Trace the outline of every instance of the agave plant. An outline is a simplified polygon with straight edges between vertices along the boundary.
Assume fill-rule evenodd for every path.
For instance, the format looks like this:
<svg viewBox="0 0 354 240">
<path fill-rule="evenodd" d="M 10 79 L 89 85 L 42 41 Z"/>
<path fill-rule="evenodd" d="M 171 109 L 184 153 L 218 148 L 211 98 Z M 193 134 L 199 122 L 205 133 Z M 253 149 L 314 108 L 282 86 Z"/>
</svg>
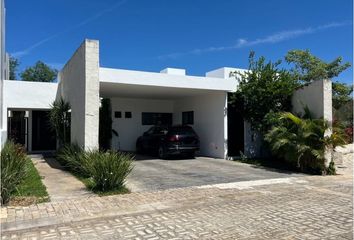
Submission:
<svg viewBox="0 0 354 240">
<path fill-rule="evenodd" d="M 308 111 L 305 111 L 306 118 L 300 118 L 289 112 L 279 113 L 279 123 L 271 129 L 265 136 L 265 139 L 270 145 L 272 152 L 279 157 L 294 165 L 303 171 L 322 173 L 326 171 L 325 160 L 325 151 L 329 148 L 335 148 L 336 146 L 345 144 L 344 138 L 340 131 L 334 128 L 330 128 L 328 122 L 322 119 L 312 119 Z"/>
<path fill-rule="evenodd" d="M 64 100 L 65 99 L 60 98 L 52 103 L 51 108 L 49 114 L 49 118 L 50 124 L 57 137 L 59 141 L 59 145 L 62 146 L 70 141 L 70 117 L 69 113 L 70 109 L 71 108 L 69 103 Z"/>
</svg>

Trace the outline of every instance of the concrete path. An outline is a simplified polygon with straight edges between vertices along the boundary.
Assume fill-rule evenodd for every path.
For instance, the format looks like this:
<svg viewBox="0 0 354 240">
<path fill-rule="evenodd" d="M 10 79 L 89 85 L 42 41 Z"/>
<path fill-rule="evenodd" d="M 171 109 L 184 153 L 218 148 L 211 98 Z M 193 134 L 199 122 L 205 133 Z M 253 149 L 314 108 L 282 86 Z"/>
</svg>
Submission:
<svg viewBox="0 0 354 240">
<path fill-rule="evenodd" d="M 83 199 L 94 196 L 94 194 L 88 191 L 83 183 L 76 178 L 68 172 L 64 171 L 59 163 L 53 158 L 46 158 L 44 159 L 42 155 L 30 155 L 31 158 L 35 166 L 39 173 L 43 178 L 42 180 L 47 189 L 51 201 L 54 202 L 79 198 Z"/>
</svg>

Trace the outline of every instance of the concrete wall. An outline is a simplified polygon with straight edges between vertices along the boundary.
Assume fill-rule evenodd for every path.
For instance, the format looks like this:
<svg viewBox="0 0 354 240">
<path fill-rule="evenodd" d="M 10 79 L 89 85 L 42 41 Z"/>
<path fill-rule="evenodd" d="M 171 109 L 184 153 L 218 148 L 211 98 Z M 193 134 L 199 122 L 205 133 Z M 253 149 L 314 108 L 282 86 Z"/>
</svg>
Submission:
<svg viewBox="0 0 354 240">
<path fill-rule="evenodd" d="M 293 94 L 292 98 L 293 112 L 303 114 L 304 112 L 303 110 L 304 106 L 308 106 L 310 110 L 315 118 L 325 118 L 327 121 L 332 122 L 332 84 L 331 80 L 319 80 L 321 81 L 316 81 L 304 87 L 299 89 Z"/>
<path fill-rule="evenodd" d="M 173 113 L 173 101 L 169 100 L 154 100 L 148 99 L 126 98 L 112 98 L 111 101 L 112 111 L 112 115 L 113 121 L 112 128 L 118 132 L 119 138 L 113 135 L 112 140 L 112 149 L 119 149 L 127 151 L 135 151 L 137 138 L 140 136 L 152 126 L 148 125 L 142 125 L 142 112 L 154 112 L 169 113 Z M 122 118 L 114 118 L 114 111 L 122 111 Z M 125 118 L 124 113 L 127 111 L 132 112 L 132 118 Z"/>
<path fill-rule="evenodd" d="M 52 102 L 55 100 L 58 87 L 57 83 L 30 82 L 21 81 L 5 80 L 4 83 L 3 110 L 2 114 L 3 128 L 7 130 L 7 111 L 10 109 L 26 110 L 33 109 L 43 109 L 41 110 L 49 109 Z M 6 141 L 7 135 L 7 131 L 4 132 L 3 136 L 3 141 Z"/>
<path fill-rule="evenodd" d="M 98 134 L 99 112 L 99 42 L 92 40 L 85 40 L 66 64 L 59 74 L 59 85 L 57 99 L 61 96 L 71 104 L 72 111 L 71 114 L 71 142 L 77 143 L 87 149 L 91 149 L 98 148 Z"/>
<path fill-rule="evenodd" d="M 217 92 L 217 93 L 205 95 L 198 97 L 186 98 L 182 100 L 176 100 L 174 106 L 174 111 L 173 120 L 174 124 L 182 124 L 182 112 L 187 111 L 194 111 L 194 125 L 192 125 L 194 129 L 200 137 L 201 151 L 201 155 L 205 156 L 221 158 L 226 158 L 227 154 L 227 94 L 224 92 Z"/>
</svg>

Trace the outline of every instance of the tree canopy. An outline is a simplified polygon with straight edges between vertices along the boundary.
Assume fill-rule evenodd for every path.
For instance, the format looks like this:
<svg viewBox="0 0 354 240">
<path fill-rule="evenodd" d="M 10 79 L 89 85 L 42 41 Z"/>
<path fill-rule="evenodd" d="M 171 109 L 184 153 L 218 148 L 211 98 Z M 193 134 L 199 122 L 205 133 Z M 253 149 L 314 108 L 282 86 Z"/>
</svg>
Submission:
<svg viewBox="0 0 354 240">
<path fill-rule="evenodd" d="M 293 50 L 289 51 L 285 57 L 285 59 L 288 63 L 293 66 L 290 71 L 295 78 L 305 83 L 309 83 L 313 81 L 325 79 L 331 79 L 338 76 L 342 72 L 351 66 L 350 62 L 342 63 L 342 57 L 338 57 L 332 61 L 328 63 L 311 54 L 309 50 Z"/>
<path fill-rule="evenodd" d="M 266 131 L 267 129 L 265 116 L 271 112 L 290 111 L 291 105 L 291 97 L 295 89 L 299 86 L 297 82 L 288 71 L 279 68 L 281 61 L 274 62 L 268 61 L 263 57 L 258 58 L 260 59 L 255 59 L 255 53 L 251 51 L 249 58 L 249 70 L 243 73 L 239 72 L 235 73 L 239 81 L 238 90 L 231 97 L 230 103 L 235 104 L 245 119 L 251 123 L 253 128 L 262 131 Z"/>
<path fill-rule="evenodd" d="M 351 95 L 353 91 L 353 87 L 352 85 L 348 85 L 344 83 L 337 82 L 333 82 L 332 85 L 332 90 L 333 106 L 335 109 L 339 109 L 339 108 L 347 103 L 352 100 L 352 96 Z"/>
<path fill-rule="evenodd" d="M 18 67 L 20 63 L 18 59 L 14 57 L 10 56 L 9 63 L 9 80 L 16 80 L 17 78 L 17 73 Z"/>
<path fill-rule="evenodd" d="M 29 67 L 22 72 L 21 75 L 22 80 L 27 81 L 47 82 L 52 82 L 56 79 L 58 71 L 56 69 L 52 68 L 46 64 L 41 61 L 39 61 L 34 65 L 35 66 Z"/>
</svg>

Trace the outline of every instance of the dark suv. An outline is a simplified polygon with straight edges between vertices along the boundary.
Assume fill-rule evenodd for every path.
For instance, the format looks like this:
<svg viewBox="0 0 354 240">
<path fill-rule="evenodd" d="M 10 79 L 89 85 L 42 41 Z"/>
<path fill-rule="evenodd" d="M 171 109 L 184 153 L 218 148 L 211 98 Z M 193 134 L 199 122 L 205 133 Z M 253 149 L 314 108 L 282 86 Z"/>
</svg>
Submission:
<svg viewBox="0 0 354 240">
<path fill-rule="evenodd" d="M 183 155 L 194 158 L 196 151 L 199 151 L 200 143 L 199 138 L 195 132 L 192 127 L 188 126 L 180 125 L 175 126 L 156 126 L 152 127 L 147 131 L 142 136 L 137 139 L 136 145 L 136 149 L 138 153 L 157 153 L 159 158 L 163 159 L 168 157 L 170 155 Z"/>
</svg>

